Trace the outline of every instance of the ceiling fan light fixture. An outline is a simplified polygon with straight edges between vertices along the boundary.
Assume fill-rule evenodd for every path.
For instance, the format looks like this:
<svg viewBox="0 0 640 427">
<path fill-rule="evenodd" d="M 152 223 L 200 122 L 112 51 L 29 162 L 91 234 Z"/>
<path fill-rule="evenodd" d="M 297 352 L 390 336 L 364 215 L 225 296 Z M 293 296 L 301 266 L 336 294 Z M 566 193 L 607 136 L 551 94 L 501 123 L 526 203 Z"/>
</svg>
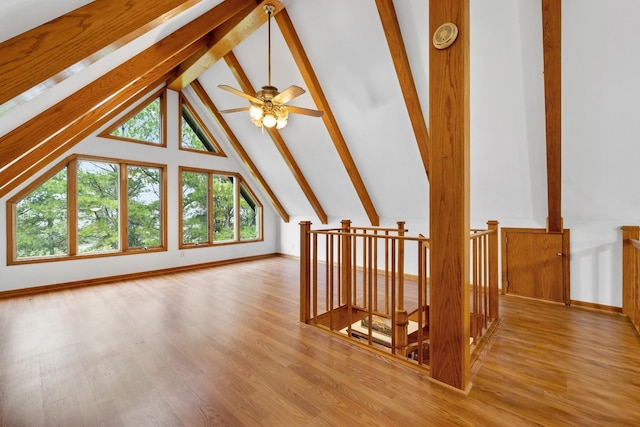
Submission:
<svg viewBox="0 0 640 427">
<path fill-rule="evenodd" d="M 276 129 L 280 129 L 284 128 L 287 124 L 289 114 L 288 110 L 286 106 L 282 105 L 276 110 L 277 124 Z"/>
<path fill-rule="evenodd" d="M 262 118 L 263 114 L 263 110 L 260 106 L 256 105 L 252 105 L 249 110 L 249 113 L 252 120 L 256 121 L 260 121 Z"/>
<path fill-rule="evenodd" d="M 277 121 L 276 117 L 272 114 L 270 113 L 266 113 L 262 119 L 262 123 L 265 127 L 270 128 L 272 128 L 277 125 Z"/>
</svg>

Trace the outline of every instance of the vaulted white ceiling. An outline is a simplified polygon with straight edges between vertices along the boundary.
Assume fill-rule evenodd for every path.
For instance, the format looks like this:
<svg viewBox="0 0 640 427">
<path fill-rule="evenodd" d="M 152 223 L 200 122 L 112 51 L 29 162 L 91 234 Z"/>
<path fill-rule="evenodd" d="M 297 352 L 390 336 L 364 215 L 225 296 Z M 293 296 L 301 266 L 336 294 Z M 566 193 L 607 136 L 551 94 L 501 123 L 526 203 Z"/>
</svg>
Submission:
<svg viewBox="0 0 640 427">
<path fill-rule="evenodd" d="M 336 119 L 337 123 L 378 215 L 387 218 L 405 218 L 407 205 L 412 207 L 411 216 L 426 217 L 428 212 L 428 182 L 375 2 L 370 0 L 326 0 L 320 1 L 293 0 L 283 2 Z M 326 214 L 332 220 L 348 217 L 368 217 L 323 121 L 317 118 L 292 115 L 286 128 L 280 131 L 281 135 Z M 2 135 L 94 80 L 217 4 L 219 0 L 204 0 L 155 29 L 87 66 L 43 93 L 4 112 L 0 131 Z M 314 210 L 274 144 L 266 133 L 251 124 L 246 113 L 235 113 L 223 116 L 290 215 L 314 217 Z M 428 121 L 428 1 L 405 0 L 395 4 L 396 10 L 423 110 L 424 120 Z M 0 7 L 3 22 L 0 37 L 3 41 L 83 5 L 86 1 L 47 2 L 34 0 L 25 0 L 18 2 L 4 2 Z M 263 25 L 234 48 L 233 52 L 256 90 L 267 83 L 267 25 Z M 277 24 L 272 20 L 272 84 L 282 90 L 292 84 L 307 88 Z M 216 88 L 220 83 L 240 88 L 225 62 L 220 60 L 198 78 L 219 110 L 243 106 L 247 101 Z M 317 108 L 308 92 L 289 103 L 308 108 Z M 215 137 L 223 137 L 214 128 Z"/>
</svg>

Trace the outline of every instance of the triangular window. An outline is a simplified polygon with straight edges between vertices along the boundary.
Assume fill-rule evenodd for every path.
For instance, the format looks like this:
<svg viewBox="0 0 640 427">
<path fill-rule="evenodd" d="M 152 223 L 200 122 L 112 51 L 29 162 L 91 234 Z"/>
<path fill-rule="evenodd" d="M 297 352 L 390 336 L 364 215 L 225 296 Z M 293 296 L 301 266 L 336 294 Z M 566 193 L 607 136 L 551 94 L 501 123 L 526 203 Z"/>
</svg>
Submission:
<svg viewBox="0 0 640 427">
<path fill-rule="evenodd" d="M 140 106 L 99 136 L 135 142 L 139 142 L 157 145 L 166 145 L 164 141 L 165 127 L 164 119 L 166 108 L 165 93 L 164 90 L 145 101 Z"/>
<path fill-rule="evenodd" d="M 181 96 L 180 136 L 180 148 L 184 150 L 190 150 L 225 156 L 217 142 L 205 126 L 200 118 L 184 96 Z"/>
</svg>

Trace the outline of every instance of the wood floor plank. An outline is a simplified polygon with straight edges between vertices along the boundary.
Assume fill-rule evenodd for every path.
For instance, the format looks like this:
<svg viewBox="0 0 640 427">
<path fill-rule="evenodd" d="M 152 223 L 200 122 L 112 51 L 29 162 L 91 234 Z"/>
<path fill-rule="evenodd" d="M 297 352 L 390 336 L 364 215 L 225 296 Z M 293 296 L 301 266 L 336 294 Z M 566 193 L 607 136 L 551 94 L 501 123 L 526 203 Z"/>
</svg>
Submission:
<svg viewBox="0 0 640 427">
<path fill-rule="evenodd" d="M 5 426 L 17 426 L 22 425 L 26 426 L 35 425 L 35 426 L 44 425 L 44 414 L 41 378 L 37 361 L 33 363 L 28 367 L 21 367 L 17 370 L 8 371 L 4 371 L 4 365 L 0 356 L 0 365 L 3 371 L 0 375 L 0 425 Z M 38 406 L 33 406 L 34 402 L 40 403 Z"/>
<path fill-rule="evenodd" d="M 96 286 L 0 300 L 0 426 L 95 425 L 132 426 L 204 426 L 209 425 L 248 426 L 412 426 L 417 425 L 454 426 L 634 426 L 640 424 L 640 338 L 625 316 L 508 296 L 501 297 L 500 305 L 503 321 L 476 374 L 468 397 L 432 382 L 425 374 L 396 364 L 315 327 L 298 323 L 298 262 L 290 258 L 276 257 L 252 262 Z"/>
</svg>

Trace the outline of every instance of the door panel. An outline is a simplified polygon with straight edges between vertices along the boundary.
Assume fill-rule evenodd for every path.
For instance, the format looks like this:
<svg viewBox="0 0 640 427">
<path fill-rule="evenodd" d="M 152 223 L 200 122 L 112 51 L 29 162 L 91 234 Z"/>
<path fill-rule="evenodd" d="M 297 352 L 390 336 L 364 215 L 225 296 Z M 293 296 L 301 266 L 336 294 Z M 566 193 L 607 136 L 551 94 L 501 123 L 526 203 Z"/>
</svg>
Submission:
<svg viewBox="0 0 640 427">
<path fill-rule="evenodd" d="M 533 231 L 506 231 L 504 242 L 505 246 L 507 293 L 534 298 L 560 302 L 566 302 L 564 279 L 563 234 L 542 232 Z"/>
</svg>

